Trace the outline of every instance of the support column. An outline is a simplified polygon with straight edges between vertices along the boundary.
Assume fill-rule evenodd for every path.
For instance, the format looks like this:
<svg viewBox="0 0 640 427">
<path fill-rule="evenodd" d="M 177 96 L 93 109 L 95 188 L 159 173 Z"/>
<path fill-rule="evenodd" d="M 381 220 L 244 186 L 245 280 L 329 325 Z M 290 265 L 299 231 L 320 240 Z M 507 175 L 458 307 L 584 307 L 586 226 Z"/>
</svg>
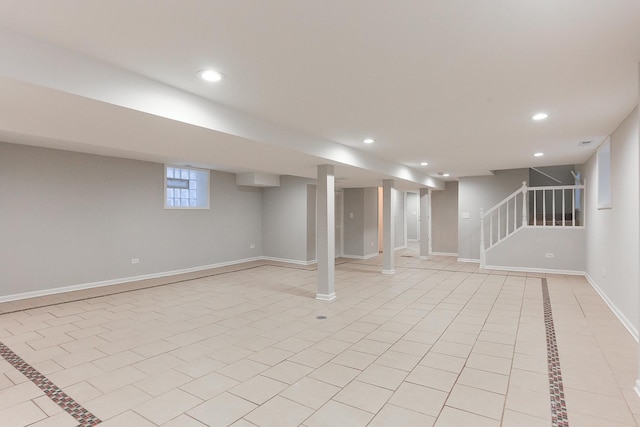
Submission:
<svg viewBox="0 0 640 427">
<path fill-rule="evenodd" d="M 383 182 L 383 265 L 382 274 L 395 274 L 394 263 L 394 226 L 393 228 L 395 211 L 392 201 L 392 193 L 394 186 L 394 180 L 390 179 L 385 179 Z"/>
<path fill-rule="evenodd" d="M 430 229 L 430 196 L 428 188 L 420 188 L 420 237 L 419 235 L 420 242 L 420 259 L 429 259 L 429 249 L 430 237 L 429 233 Z"/>
<path fill-rule="evenodd" d="M 317 235 L 316 239 L 317 245 L 317 292 L 316 299 L 328 301 L 335 299 L 335 194 L 334 165 L 318 165 L 317 170 Z"/>
</svg>

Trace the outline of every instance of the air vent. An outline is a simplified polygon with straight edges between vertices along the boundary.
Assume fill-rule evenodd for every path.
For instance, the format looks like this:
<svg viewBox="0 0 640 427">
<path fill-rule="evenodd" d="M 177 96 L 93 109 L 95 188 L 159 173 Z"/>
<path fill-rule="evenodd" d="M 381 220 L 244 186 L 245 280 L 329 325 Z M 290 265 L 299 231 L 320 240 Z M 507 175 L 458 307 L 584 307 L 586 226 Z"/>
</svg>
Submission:
<svg viewBox="0 0 640 427">
<path fill-rule="evenodd" d="M 592 145 L 592 141 L 580 141 L 578 145 L 582 147 L 585 147 L 590 145 L 591 143 Z"/>
</svg>

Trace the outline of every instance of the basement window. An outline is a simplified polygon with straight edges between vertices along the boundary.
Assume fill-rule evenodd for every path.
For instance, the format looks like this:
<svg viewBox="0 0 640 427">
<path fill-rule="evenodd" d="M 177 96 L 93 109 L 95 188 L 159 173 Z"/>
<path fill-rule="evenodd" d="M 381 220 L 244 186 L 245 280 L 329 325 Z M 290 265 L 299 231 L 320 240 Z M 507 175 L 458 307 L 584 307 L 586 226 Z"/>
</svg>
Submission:
<svg viewBox="0 0 640 427">
<path fill-rule="evenodd" d="M 209 209 L 209 171 L 187 167 L 165 166 L 165 208 L 170 209 Z"/>
<path fill-rule="evenodd" d="M 607 138 L 603 144 L 597 149 L 597 172 L 598 192 L 597 196 L 598 202 L 598 209 L 609 209 L 612 207 L 611 186 L 611 147 L 609 138 Z"/>
</svg>

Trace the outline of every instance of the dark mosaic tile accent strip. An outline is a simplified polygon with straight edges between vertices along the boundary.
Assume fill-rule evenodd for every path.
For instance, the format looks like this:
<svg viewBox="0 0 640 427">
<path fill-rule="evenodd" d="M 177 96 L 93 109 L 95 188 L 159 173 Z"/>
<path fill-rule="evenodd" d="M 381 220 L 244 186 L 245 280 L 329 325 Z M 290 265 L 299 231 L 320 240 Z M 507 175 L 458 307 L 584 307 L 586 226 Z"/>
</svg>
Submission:
<svg viewBox="0 0 640 427">
<path fill-rule="evenodd" d="M 73 417 L 80 423 L 77 427 L 91 427 L 96 426 L 103 422 L 79 404 L 65 393 L 42 374 L 22 359 L 0 341 L 0 356 L 3 358 L 35 384 L 52 400 Z"/>
<path fill-rule="evenodd" d="M 548 365 L 549 373 L 549 385 L 551 405 L 552 427 L 569 427 L 567 411 L 560 365 L 560 361 L 556 338 L 549 292 L 548 287 L 547 278 L 541 279 L 542 286 L 545 326 L 546 332 Z"/>
</svg>

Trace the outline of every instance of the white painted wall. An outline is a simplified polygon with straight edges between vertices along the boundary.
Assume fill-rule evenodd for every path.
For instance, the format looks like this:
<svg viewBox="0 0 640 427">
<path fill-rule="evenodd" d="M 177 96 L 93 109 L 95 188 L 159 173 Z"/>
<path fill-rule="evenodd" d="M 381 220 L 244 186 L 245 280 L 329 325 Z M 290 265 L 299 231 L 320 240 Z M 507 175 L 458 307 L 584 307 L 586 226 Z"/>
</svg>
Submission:
<svg viewBox="0 0 640 427">
<path fill-rule="evenodd" d="M 464 177 L 459 179 L 458 196 L 458 258 L 466 260 L 480 260 L 480 221 L 479 216 L 481 207 L 486 211 L 522 186 L 522 182 L 528 180 L 528 169 L 513 169 L 515 170 L 496 171 L 495 175 L 488 176 Z M 468 214 L 468 218 L 462 218 L 462 214 Z"/>
<path fill-rule="evenodd" d="M 418 231 L 419 223 L 419 200 L 418 193 L 410 192 L 406 192 L 406 207 L 407 241 L 419 241 L 419 229 Z"/>
<path fill-rule="evenodd" d="M 597 210 L 597 160 L 595 154 L 590 158 L 583 169 L 586 182 L 586 271 L 589 279 L 601 292 L 628 328 L 634 331 L 637 338 L 639 315 L 639 294 L 638 290 L 640 281 L 639 214 L 639 128 L 638 109 L 636 108 L 620 125 L 611 136 L 611 173 L 612 209 Z"/>
<path fill-rule="evenodd" d="M 400 190 L 393 189 L 392 194 L 392 202 L 394 205 L 394 217 L 391 225 L 394 227 L 394 240 L 393 244 L 395 249 L 406 247 L 405 208 L 405 192 Z"/>
<path fill-rule="evenodd" d="M 560 229 L 538 228 L 525 228 L 521 229 L 499 244 L 486 251 L 486 269 L 498 269 L 532 271 L 555 271 L 559 273 L 580 274 L 585 271 L 585 228 L 564 228 Z M 554 257 L 547 257 L 547 253 Z"/>
<path fill-rule="evenodd" d="M 0 297 L 57 288 L 167 272 L 256 257 L 262 255 L 261 189 L 237 187 L 234 174 L 212 171 L 210 183 L 211 210 L 164 210 L 164 168 L 162 164 L 11 144 L 0 143 L 0 192 L 3 196 L 0 212 Z M 131 258 L 138 258 L 141 263 L 132 265 Z"/>
</svg>

